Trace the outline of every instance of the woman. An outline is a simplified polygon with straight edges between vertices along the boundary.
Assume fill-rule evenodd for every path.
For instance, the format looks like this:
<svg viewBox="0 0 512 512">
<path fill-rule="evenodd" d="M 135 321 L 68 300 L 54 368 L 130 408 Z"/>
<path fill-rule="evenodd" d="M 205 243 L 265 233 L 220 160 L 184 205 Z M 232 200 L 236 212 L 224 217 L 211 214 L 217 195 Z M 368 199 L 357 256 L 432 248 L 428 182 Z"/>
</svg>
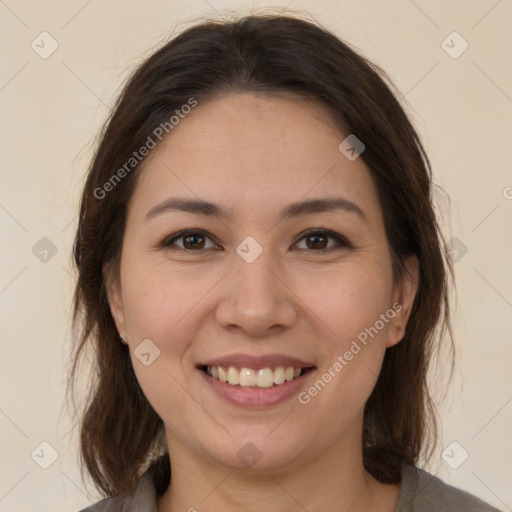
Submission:
<svg viewBox="0 0 512 512">
<path fill-rule="evenodd" d="M 444 260 L 441 237 L 431 203 L 431 176 L 428 160 L 411 123 L 376 68 L 333 35 L 308 22 L 286 16 L 251 16 L 231 22 L 206 22 L 186 30 L 147 59 L 131 77 L 103 133 L 85 185 L 75 246 L 79 276 L 75 298 L 75 325 L 81 329 L 71 380 L 76 376 L 79 358 L 90 344 L 95 354 L 96 376 L 81 424 L 81 452 L 84 465 L 105 498 L 87 511 L 269 510 L 380 511 L 495 511 L 474 496 L 447 485 L 415 466 L 420 456 L 433 452 L 435 417 L 426 382 L 428 364 L 445 330 L 450 334 L 447 285 L 451 264 Z"/>
</svg>

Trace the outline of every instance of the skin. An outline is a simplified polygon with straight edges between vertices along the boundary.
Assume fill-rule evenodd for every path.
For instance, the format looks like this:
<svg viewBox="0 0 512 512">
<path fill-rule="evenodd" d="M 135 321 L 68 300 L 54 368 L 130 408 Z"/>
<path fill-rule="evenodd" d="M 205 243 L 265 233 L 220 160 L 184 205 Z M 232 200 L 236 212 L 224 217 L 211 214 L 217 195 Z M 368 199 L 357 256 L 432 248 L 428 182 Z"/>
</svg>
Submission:
<svg viewBox="0 0 512 512">
<path fill-rule="evenodd" d="M 386 348 L 401 341 L 416 291 L 417 261 L 414 257 L 405 262 L 410 275 L 395 283 L 382 214 L 372 176 L 362 157 L 350 162 L 337 148 L 346 135 L 340 132 L 323 105 L 286 94 L 230 93 L 198 105 L 147 158 L 129 207 L 118 278 L 106 269 L 110 304 L 119 332 L 127 338 L 137 379 L 151 404 L 164 422 L 172 469 L 172 483 L 158 501 L 158 511 L 204 510 L 288 512 L 291 508 L 312 511 L 395 511 L 401 486 L 380 484 L 363 468 L 361 443 L 363 408 L 376 382 Z M 278 352 L 311 362 L 316 368 L 305 389 L 314 383 L 350 346 L 352 341 L 398 301 L 403 309 L 305 406 L 295 396 L 267 409 L 251 410 L 229 404 L 212 392 L 194 366 L 213 357 L 241 352 L 256 355 Z M 212 201 L 232 212 L 232 218 L 220 219 L 187 212 L 168 211 L 145 221 L 146 212 L 171 196 Z M 280 220 L 279 209 L 297 200 L 341 196 L 359 206 L 365 216 L 339 209 Z M 167 248 L 158 244 L 183 229 L 202 229 L 209 237 L 185 250 L 183 237 Z M 264 248 L 262 254 L 250 265 L 236 253 L 237 246 L 250 235 Z M 132 353 L 143 339 L 149 339 L 160 349 L 160 356 L 146 367 Z M 351 246 L 339 245 L 335 238 L 320 239 L 320 249 L 302 233 L 311 228 L 326 228 L 347 238 Z M 236 454 L 248 441 L 255 445 L 262 456 L 255 466 L 247 469 Z M 324 243 L 336 248 L 326 252 Z"/>
</svg>

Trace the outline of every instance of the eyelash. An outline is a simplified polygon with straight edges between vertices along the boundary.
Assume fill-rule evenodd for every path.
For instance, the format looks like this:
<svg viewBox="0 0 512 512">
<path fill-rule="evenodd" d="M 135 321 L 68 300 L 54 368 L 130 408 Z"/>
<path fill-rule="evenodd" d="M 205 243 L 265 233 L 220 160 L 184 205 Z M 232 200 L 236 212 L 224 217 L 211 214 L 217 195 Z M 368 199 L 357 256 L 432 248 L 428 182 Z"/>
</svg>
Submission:
<svg viewBox="0 0 512 512">
<path fill-rule="evenodd" d="M 345 248 L 353 248 L 352 244 L 345 238 L 337 233 L 326 229 L 319 229 L 317 228 L 305 231 L 294 245 L 308 237 L 315 236 L 325 236 L 333 239 L 337 242 L 338 246 L 321 249 L 309 249 L 310 251 L 324 253 L 329 252 L 333 250 Z M 166 238 L 159 244 L 159 248 L 173 250 L 178 250 L 185 251 L 189 253 L 198 252 L 203 252 L 208 249 L 200 249 L 196 250 L 173 246 L 174 242 L 191 235 L 200 235 L 213 241 L 211 236 L 207 232 L 200 229 L 185 229 Z M 308 250 L 308 249 L 298 249 L 301 250 Z"/>
</svg>

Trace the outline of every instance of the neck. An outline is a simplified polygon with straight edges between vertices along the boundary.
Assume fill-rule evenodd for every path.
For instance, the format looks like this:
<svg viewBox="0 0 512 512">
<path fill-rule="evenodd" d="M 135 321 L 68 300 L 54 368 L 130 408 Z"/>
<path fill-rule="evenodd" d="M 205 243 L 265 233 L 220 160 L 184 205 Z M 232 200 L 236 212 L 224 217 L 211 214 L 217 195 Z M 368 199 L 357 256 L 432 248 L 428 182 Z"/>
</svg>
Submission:
<svg viewBox="0 0 512 512">
<path fill-rule="evenodd" d="M 167 443 L 174 448 L 171 452 L 171 463 L 172 473 L 171 484 L 158 501 L 158 512 L 195 511 L 214 511 L 237 512 L 241 510 L 248 512 L 288 512 L 292 510 L 301 510 L 331 512 L 394 512 L 398 500 L 400 485 L 382 485 L 365 470 L 362 461 L 361 442 L 346 434 L 325 452 L 307 460 L 295 461 L 285 467 L 256 470 L 242 470 L 232 469 L 216 463 L 205 463 L 204 457 L 184 449 L 175 443 Z"/>
</svg>

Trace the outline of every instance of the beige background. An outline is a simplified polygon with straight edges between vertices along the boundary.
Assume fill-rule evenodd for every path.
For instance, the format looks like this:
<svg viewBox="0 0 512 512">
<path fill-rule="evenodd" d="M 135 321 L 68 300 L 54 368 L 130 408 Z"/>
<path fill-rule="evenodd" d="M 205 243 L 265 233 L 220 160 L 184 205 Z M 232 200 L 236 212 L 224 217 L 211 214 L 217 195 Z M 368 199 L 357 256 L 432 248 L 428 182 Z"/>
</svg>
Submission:
<svg viewBox="0 0 512 512">
<path fill-rule="evenodd" d="M 512 105 L 511 36 L 512 0 L 428 1 L 328 0 L 267 3 L 238 1 L 116 1 L 80 0 L 47 2 L 0 0 L 2 65 L 0 80 L 2 179 L 0 194 L 0 220 L 2 240 L 0 283 L 1 336 L 2 341 L 0 415 L 1 440 L 0 512 L 33 511 L 71 512 L 89 504 L 97 496 L 81 482 L 77 464 L 77 435 L 63 405 L 73 279 L 70 256 L 80 190 L 91 153 L 92 143 L 125 77 L 141 59 L 174 30 L 180 30 L 197 17 L 233 8 L 242 13 L 269 6 L 299 10 L 355 45 L 388 72 L 403 94 L 427 147 L 438 182 L 451 199 L 438 195 L 446 238 L 457 237 L 467 249 L 455 266 L 458 289 L 458 309 L 454 323 L 458 355 L 453 384 L 441 409 L 444 436 L 430 469 L 448 482 L 472 492 L 503 510 L 512 510 L 512 389 L 510 373 L 512 362 L 512 198 L 511 147 Z M 42 31 L 46 31 L 59 43 L 56 51 L 45 60 L 30 47 L 33 40 L 41 47 Z M 45 236 L 58 248 L 54 256 L 49 255 L 31 249 Z M 52 448 L 39 444 L 47 441 L 59 456 L 47 470 L 39 466 L 51 461 Z M 469 457 L 455 470 L 442 459 L 442 450 L 449 446 L 444 458 L 453 466 L 468 452 Z M 458 58 L 450 57 L 463 48 L 464 40 L 470 45 Z M 45 39 L 45 50 L 50 48 L 50 39 Z"/>
</svg>

